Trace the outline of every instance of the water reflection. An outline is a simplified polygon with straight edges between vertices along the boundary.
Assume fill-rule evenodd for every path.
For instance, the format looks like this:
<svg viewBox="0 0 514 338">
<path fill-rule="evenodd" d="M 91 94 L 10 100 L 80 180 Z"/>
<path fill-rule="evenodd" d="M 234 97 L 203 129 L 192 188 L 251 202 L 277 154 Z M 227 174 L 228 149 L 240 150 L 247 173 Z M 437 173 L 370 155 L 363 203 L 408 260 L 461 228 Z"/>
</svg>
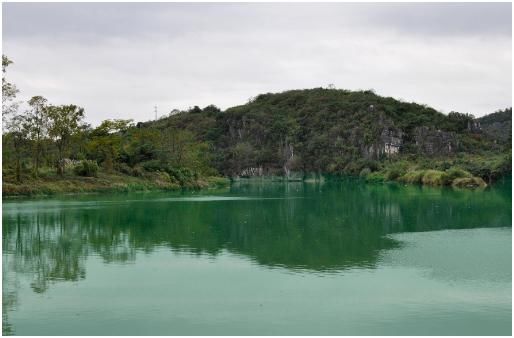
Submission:
<svg viewBox="0 0 514 338">
<path fill-rule="evenodd" d="M 357 182 L 331 183 L 320 185 L 297 183 L 237 184 L 213 197 L 209 194 L 193 195 L 146 194 L 134 195 L 74 197 L 74 201 L 64 200 L 50 200 L 3 203 L 3 311 L 4 334 L 9 334 L 8 310 L 16 306 L 16 292 L 19 275 L 30 276 L 33 292 L 43 293 L 56 281 L 79 281 L 87 276 L 85 263 L 89 255 L 99 255 L 106 264 L 136 262 L 138 252 L 150 253 L 157 248 L 167 247 L 174 251 L 215 256 L 224 250 L 243 255 L 264 266 L 280 266 L 288 269 L 319 272 L 340 271 L 350 268 L 374 268 L 382 251 L 402 246 L 402 242 L 384 235 L 393 233 L 481 227 L 511 226 L 511 181 L 508 180 L 486 191 L 461 191 L 390 185 L 368 185 Z"/>
</svg>

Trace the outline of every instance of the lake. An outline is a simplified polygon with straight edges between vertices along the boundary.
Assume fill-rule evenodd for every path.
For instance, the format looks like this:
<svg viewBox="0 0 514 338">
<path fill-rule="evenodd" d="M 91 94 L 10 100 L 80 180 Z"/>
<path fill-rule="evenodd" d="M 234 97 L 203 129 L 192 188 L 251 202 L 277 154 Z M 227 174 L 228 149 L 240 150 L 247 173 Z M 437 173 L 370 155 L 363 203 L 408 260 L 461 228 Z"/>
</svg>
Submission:
<svg viewBox="0 0 514 338">
<path fill-rule="evenodd" d="M 512 237 L 511 178 L 482 191 L 453 190 L 391 184 L 366 184 L 356 180 L 320 183 L 239 182 L 222 191 L 72 196 L 35 200 L 3 201 L 3 333 L 21 335 L 510 335 L 512 306 Z"/>
</svg>

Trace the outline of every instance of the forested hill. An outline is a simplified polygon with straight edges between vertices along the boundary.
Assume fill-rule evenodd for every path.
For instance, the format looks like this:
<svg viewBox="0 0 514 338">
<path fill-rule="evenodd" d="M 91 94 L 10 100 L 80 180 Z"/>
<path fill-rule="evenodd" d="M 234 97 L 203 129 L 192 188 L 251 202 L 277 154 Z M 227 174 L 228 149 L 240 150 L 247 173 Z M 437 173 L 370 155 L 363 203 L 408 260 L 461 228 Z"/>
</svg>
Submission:
<svg viewBox="0 0 514 338">
<path fill-rule="evenodd" d="M 259 95 L 245 104 L 222 111 L 213 105 L 203 108 L 195 107 L 185 111 L 174 110 L 167 116 L 154 121 L 134 123 L 130 120 L 104 120 L 96 129 L 82 122 L 87 111 L 75 105 L 53 105 L 40 95 L 28 100 L 29 110 L 20 113 L 13 104 L 3 135 L 3 194 L 8 195 L 81 191 L 194 188 L 226 184 L 226 178 L 263 177 L 292 180 L 319 179 L 329 176 L 350 175 L 362 177 L 370 181 L 394 180 L 409 183 L 474 187 L 483 186 L 511 172 L 511 142 L 512 112 L 511 108 L 477 119 L 471 115 L 454 112 L 445 115 L 427 106 L 380 96 L 371 91 L 356 91 L 317 88 Z"/>
<path fill-rule="evenodd" d="M 280 93 L 259 95 L 246 104 L 221 111 L 214 106 L 209 106 L 202 109 L 195 107 L 187 111 L 179 112 L 152 122 L 140 123 L 138 127 L 165 130 L 186 130 L 192 133 L 197 140 L 210 145 L 211 163 L 218 171 L 227 176 L 259 176 L 264 175 L 303 176 L 308 173 L 346 174 L 359 175 L 364 170 L 372 172 L 392 163 L 407 160 L 421 167 L 446 166 L 457 164 L 482 176 L 496 176 L 505 171 L 510 158 L 511 146 L 510 140 L 512 115 L 511 108 L 477 119 L 471 115 L 454 112 L 445 115 L 425 105 L 403 102 L 390 97 L 382 97 L 371 91 L 356 91 L 317 88 L 304 90 L 293 90 Z M 483 164 L 484 169 L 477 163 L 487 158 L 496 163 Z"/>
</svg>

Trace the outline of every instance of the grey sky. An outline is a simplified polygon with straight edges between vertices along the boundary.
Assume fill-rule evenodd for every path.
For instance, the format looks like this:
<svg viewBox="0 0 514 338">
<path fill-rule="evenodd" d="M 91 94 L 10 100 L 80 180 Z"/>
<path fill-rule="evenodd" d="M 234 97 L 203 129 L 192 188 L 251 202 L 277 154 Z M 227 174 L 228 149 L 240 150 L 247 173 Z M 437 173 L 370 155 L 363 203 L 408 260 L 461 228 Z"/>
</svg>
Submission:
<svg viewBox="0 0 514 338">
<path fill-rule="evenodd" d="M 20 98 L 26 99 L 34 95 L 43 95 L 55 104 L 74 103 L 85 107 L 88 121 L 96 124 L 105 118 L 133 118 L 138 121 L 152 119 L 154 104 L 162 115 L 174 108 L 184 109 L 190 106 L 214 104 L 223 108 L 244 103 L 251 97 L 261 93 L 324 86 L 332 83 L 341 89 L 373 89 L 379 94 L 427 104 L 447 113 L 452 110 L 471 113 L 480 116 L 511 105 L 512 79 L 511 3 L 455 3 L 373 4 L 329 3 L 322 4 L 160 3 L 147 4 L 139 3 L 3 3 L 3 52 L 16 62 L 9 70 L 7 77 L 21 89 Z"/>
</svg>

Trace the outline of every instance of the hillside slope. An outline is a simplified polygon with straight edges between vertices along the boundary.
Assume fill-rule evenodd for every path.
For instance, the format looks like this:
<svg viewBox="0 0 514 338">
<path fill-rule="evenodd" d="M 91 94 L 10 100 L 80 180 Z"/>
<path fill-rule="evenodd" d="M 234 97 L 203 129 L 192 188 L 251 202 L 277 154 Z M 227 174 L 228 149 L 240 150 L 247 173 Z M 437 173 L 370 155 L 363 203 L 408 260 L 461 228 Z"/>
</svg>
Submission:
<svg viewBox="0 0 514 338">
<path fill-rule="evenodd" d="M 221 111 L 212 105 L 202 109 L 197 107 L 150 123 L 139 124 L 141 128 L 184 129 L 191 131 L 198 139 L 212 145 L 212 165 L 224 175 L 235 177 L 278 175 L 289 177 L 303 177 L 308 173 L 347 174 L 357 175 L 364 169 L 375 171 L 386 165 L 406 159 L 416 162 L 429 159 L 432 163 L 455 161 L 464 157 L 504 156 L 506 163 L 510 157 L 510 143 L 511 109 L 476 120 L 470 115 L 453 112 L 446 115 L 424 105 L 404 102 L 388 97 L 382 97 L 371 91 L 353 91 L 316 88 L 304 90 L 293 90 L 280 93 L 259 95 L 246 104 Z M 498 137 L 498 129 L 508 136 Z"/>
</svg>

